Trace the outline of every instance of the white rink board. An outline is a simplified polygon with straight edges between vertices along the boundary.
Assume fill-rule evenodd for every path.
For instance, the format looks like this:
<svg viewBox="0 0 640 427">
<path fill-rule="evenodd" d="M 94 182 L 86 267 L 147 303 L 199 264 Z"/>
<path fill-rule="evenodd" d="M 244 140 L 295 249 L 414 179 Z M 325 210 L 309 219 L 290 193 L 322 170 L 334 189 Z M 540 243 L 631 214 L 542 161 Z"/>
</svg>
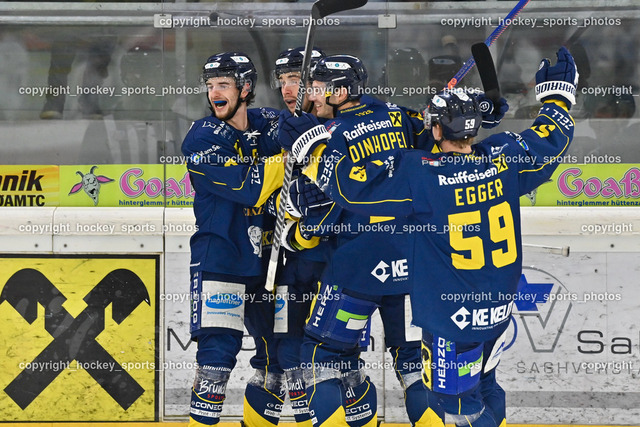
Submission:
<svg viewBox="0 0 640 427">
<path fill-rule="evenodd" d="M 166 253 L 165 296 L 172 295 L 173 301 L 164 301 L 165 317 L 165 365 L 166 369 L 164 373 L 165 387 L 164 409 L 166 418 L 183 418 L 188 416 L 190 392 L 195 372 L 194 368 L 196 343 L 189 343 L 189 310 L 188 301 L 189 253 Z M 238 418 L 242 417 L 244 388 L 247 381 L 255 372 L 248 362 L 254 353 L 254 345 L 252 339 L 245 330 L 245 336 L 236 367 L 232 373 L 223 410 L 223 416 Z M 374 349 L 363 354 L 363 359 L 372 366 L 381 366 L 383 337 L 380 316 L 375 314 L 372 333 Z M 369 370 L 370 378 L 382 389 L 384 372 L 380 370 Z M 294 420 L 290 405 L 286 404 L 283 414 L 290 420 Z M 383 414 L 384 409 L 382 395 L 380 399 L 379 413 Z"/>
<path fill-rule="evenodd" d="M 538 305 L 538 311 L 516 313 L 517 337 L 514 344 L 504 355 L 498 370 L 498 379 L 507 392 L 508 420 L 515 423 L 556 423 L 585 424 L 597 423 L 636 424 L 640 413 L 640 371 L 638 319 L 640 315 L 640 306 L 637 300 L 640 268 L 640 253 L 573 252 L 569 258 L 526 252 L 523 272 L 529 283 L 553 283 L 552 295 L 557 295 L 557 301 Z M 513 338 L 514 327 L 510 327 L 510 339 Z"/>
<path fill-rule="evenodd" d="M 640 416 L 640 333 L 637 320 L 640 316 L 640 306 L 636 297 L 640 283 L 640 210 L 632 208 L 523 208 L 523 242 L 556 246 L 571 245 L 571 254 L 568 258 L 528 249 L 524 251 L 524 275 L 534 290 L 536 283 L 552 283 L 556 301 L 537 304 L 532 312 L 515 311 L 507 342 L 512 340 L 517 325 L 517 336 L 498 368 L 498 379 L 507 392 L 508 418 L 511 423 L 568 424 L 636 424 Z M 66 222 L 80 217 L 82 221 L 111 223 L 141 220 L 141 212 L 148 213 L 149 220 L 182 223 L 193 221 L 192 210 L 171 208 L 159 213 L 154 207 L 148 210 L 71 208 L 40 209 L 0 208 L 0 253 L 71 253 L 66 240 L 77 242 L 83 253 L 161 252 L 163 256 L 161 320 L 162 365 L 160 419 L 185 420 L 188 413 L 189 391 L 193 381 L 196 343 L 190 343 L 188 328 L 189 235 L 174 233 L 163 235 L 132 235 L 85 236 L 59 235 L 28 235 L 18 230 L 17 226 L 31 220 L 41 223 L 53 223 L 55 218 L 64 217 Z M 407 422 L 404 410 L 403 394 L 392 370 L 378 367 L 391 367 L 391 358 L 384 351 L 380 319 L 376 314 L 372 330 L 374 350 L 363 355 L 364 359 L 376 368 L 368 371 L 377 388 L 380 418 L 388 422 Z M 253 373 L 249 365 L 254 342 L 246 337 L 231 381 L 223 414 L 228 420 L 241 418 L 244 384 Z M 583 224 L 626 224 L 623 233 L 608 232 L 595 235 L 580 231 Z M 291 421 L 291 411 L 287 404 L 284 413 L 287 421 Z M 145 242 L 144 248 L 139 247 L 140 240 Z"/>
</svg>

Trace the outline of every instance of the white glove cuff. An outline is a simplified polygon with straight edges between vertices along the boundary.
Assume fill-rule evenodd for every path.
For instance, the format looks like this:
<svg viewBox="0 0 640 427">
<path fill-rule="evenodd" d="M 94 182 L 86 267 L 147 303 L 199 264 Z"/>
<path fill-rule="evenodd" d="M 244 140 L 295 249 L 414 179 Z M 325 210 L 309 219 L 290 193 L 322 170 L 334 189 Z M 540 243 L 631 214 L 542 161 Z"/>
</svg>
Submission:
<svg viewBox="0 0 640 427">
<path fill-rule="evenodd" d="M 289 196 L 287 200 L 286 208 L 286 212 L 290 215 L 295 218 L 300 218 L 303 216 L 302 214 L 292 202 L 291 198 L 291 194 L 289 194 Z M 291 185 L 295 185 L 295 181 L 294 180 Z"/>
<path fill-rule="evenodd" d="M 303 133 L 294 143 L 291 150 L 291 154 L 298 163 L 302 163 L 315 143 L 324 140 L 328 139 L 332 136 L 327 130 L 324 125 L 318 125 Z"/>
<path fill-rule="evenodd" d="M 576 104 L 575 97 L 576 90 L 576 86 L 568 82 L 564 81 L 548 81 L 546 82 L 540 83 L 535 86 L 536 100 L 540 101 L 544 98 L 553 95 L 558 95 L 562 96 L 571 102 L 572 106 Z"/>
</svg>

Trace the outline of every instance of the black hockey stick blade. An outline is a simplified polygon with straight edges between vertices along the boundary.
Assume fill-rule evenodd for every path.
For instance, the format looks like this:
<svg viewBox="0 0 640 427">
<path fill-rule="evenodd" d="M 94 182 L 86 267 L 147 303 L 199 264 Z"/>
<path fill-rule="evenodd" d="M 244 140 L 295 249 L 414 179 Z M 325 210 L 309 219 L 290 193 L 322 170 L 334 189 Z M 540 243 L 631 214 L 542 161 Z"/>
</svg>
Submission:
<svg viewBox="0 0 640 427">
<path fill-rule="evenodd" d="M 323 18 L 329 15 L 343 11 L 359 8 L 367 3 L 367 0 L 318 0 L 313 4 L 312 11 L 312 16 L 316 19 Z"/>
<path fill-rule="evenodd" d="M 473 57 L 476 63 L 483 87 L 486 96 L 495 103 L 499 101 L 501 94 L 495 66 L 488 46 L 484 43 L 476 43 L 471 48 Z"/>
<path fill-rule="evenodd" d="M 305 45 L 305 52 L 303 56 L 303 62 L 301 68 L 301 72 L 300 89 L 306 87 L 308 80 L 310 69 L 310 62 L 311 58 L 310 53 L 313 48 L 315 34 L 316 22 L 317 21 L 329 15 L 336 13 L 361 7 L 367 3 L 367 0 L 317 0 L 312 6 Z M 299 90 L 294 114 L 299 117 L 302 113 L 302 106 L 305 90 Z"/>
</svg>

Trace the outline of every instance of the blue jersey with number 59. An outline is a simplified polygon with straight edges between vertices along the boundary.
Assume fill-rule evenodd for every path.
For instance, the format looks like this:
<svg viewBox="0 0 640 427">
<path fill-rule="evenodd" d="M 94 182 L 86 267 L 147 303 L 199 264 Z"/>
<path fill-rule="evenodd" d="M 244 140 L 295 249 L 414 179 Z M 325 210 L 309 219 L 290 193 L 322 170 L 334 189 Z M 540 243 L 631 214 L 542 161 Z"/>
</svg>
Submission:
<svg viewBox="0 0 640 427">
<path fill-rule="evenodd" d="M 494 135 L 473 146 L 471 154 L 449 153 L 434 154 L 420 150 L 409 150 L 396 153 L 393 161 L 377 164 L 356 165 L 343 155 L 332 170 L 320 170 L 320 187 L 329 192 L 334 201 L 347 209 L 361 214 L 407 216 L 414 220 L 408 222 L 415 241 L 411 274 L 414 285 L 412 295 L 414 323 L 432 333 L 454 341 L 485 341 L 499 336 L 508 325 L 521 271 L 521 236 L 519 198 L 550 178 L 558 163 L 554 160 L 565 153 L 573 136 L 574 122 L 563 105 L 545 103 L 531 128 L 518 134 L 507 132 Z"/>
</svg>

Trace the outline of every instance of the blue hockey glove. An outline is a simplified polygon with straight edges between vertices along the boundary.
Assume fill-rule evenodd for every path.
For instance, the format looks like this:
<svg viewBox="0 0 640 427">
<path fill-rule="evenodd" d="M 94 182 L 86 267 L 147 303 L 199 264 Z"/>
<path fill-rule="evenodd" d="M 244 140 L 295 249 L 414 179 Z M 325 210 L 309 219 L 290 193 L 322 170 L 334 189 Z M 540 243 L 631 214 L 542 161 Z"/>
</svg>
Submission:
<svg viewBox="0 0 640 427">
<path fill-rule="evenodd" d="M 280 113 L 279 122 L 279 143 L 285 150 L 290 152 L 293 156 L 297 163 L 304 164 L 308 162 L 307 155 L 311 153 L 316 146 L 330 138 L 330 134 L 314 115 L 305 113 L 298 117 L 293 116 L 287 109 Z"/>
<path fill-rule="evenodd" d="M 311 216 L 324 215 L 327 211 L 327 207 L 333 203 L 331 199 L 327 196 L 306 176 L 302 176 L 292 182 L 289 188 L 289 198 L 287 206 L 287 212 L 292 216 L 298 218 Z"/>
<path fill-rule="evenodd" d="M 479 104 L 480 110 L 482 114 L 482 127 L 486 129 L 490 129 L 498 126 L 509 108 L 508 104 L 505 98 L 500 98 L 496 106 L 493 101 L 486 97 L 484 93 L 479 93 L 476 98 Z"/>
<path fill-rule="evenodd" d="M 535 93 L 536 91 L 536 100 L 540 101 L 555 100 L 559 100 L 564 101 L 568 109 L 575 103 L 575 98 L 576 90 L 579 74 L 573 58 L 569 52 L 565 47 L 561 47 L 557 53 L 557 64 L 551 67 L 549 59 L 543 59 L 535 76 L 536 80 Z"/>
</svg>

